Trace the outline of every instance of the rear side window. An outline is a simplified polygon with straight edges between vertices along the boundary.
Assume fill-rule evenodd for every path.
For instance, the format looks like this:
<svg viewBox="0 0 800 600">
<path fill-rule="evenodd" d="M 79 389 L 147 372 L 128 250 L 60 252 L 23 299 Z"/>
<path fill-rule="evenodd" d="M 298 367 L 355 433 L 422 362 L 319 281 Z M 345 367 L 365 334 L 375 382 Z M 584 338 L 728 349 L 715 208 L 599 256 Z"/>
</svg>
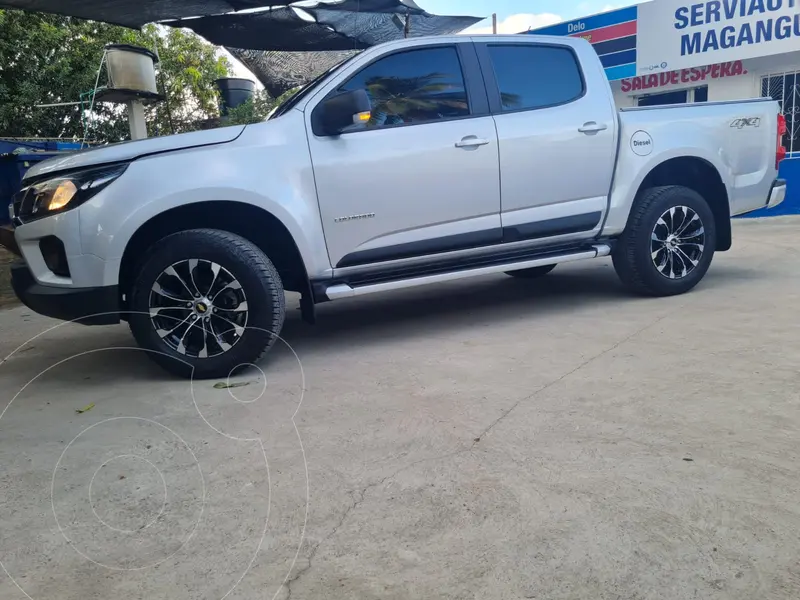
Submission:
<svg viewBox="0 0 800 600">
<path fill-rule="evenodd" d="M 375 128 L 406 124 L 418 124 L 469 116 L 470 112 L 464 77 L 456 47 L 444 46 L 396 53 L 379 59 L 362 70 L 341 87 L 340 91 L 366 90 L 371 99 L 372 116 L 367 128 Z"/>
<path fill-rule="evenodd" d="M 584 92 L 584 83 L 576 57 L 568 48 L 552 46 L 519 45 L 493 45 L 488 48 L 501 95 L 502 108 L 504 112 L 522 110 L 530 110 L 568 103 L 582 96 Z"/>
</svg>

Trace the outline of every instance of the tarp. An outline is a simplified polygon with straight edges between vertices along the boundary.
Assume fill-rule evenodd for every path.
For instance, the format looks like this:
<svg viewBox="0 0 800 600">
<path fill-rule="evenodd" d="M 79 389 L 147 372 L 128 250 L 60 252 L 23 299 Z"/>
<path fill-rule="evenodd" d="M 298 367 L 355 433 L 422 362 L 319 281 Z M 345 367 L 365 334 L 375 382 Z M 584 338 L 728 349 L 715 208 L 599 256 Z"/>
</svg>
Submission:
<svg viewBox="0 0 800 600">
<path fill-rule="evenodd" d="M 261 51 L 228 47 L 227 50 L 243 64 L 262 84 L 269 95 L 274 98 L 280 97 L 283 93 L 305 84 L 327 70 L 358 52 L 353 50 L 345 51 L 315 51 L 307 52 Z"/>
<path fill-rule="evenodd" d="M 244 10 L 265 7 L 282 6 L 296 3 L 296 0 L 0 0 L 0 7 L 15 8 L 29 11 L 53 13 L 138 28 L 147 23 L 200 16 L 219 15 Z M 345 0 L 341 3 L 335 0 L 327 4 L 340 10 L 349 11 L 391 12 L 408 11 L 413 14 L 425 12 L 415 4 L 414 0 Z"/>
<path fill-rule="evenodd" d="M 391 12 L 354 13 L 341 10 L 313 9 L 304 9 L 318 20 L 315 24 L 303 20 L 304 26 L 298 28 L 306 38 L 276 42 L 265 35 L 259 39 L 249 41 L 263 48 L 276 47 L 276 51 L 239 48 L 241 41 L 234 40 L 225 47 L 254 74 L 272 97 L 277 97 L 289 90 L 304 84 L 361 49 L 380 43 L 404 38 L 406 15 Z M 444 35 L 456 33 L 481 20 L 476 17 L 457 17 L 429 15 L 423 11 L 415 14 L 409 10 L 409 38 L 430 35 Z M 360 0 L 346 0 L 341 9 L 356 3 Z M 390 4 L 396 5 L 398 0 L 378 0 Z M 342 46 L 342 35 L 347 41 Z"/>
<path fill-rule="evenodd" d="M 263 7 L 285 5 L 288 0 L 0 0 L 0 8 L 5 7 L 31 11 L 52 13 L 99 21 L 136 28 L 148 23 L 165 20 L 207 15 L 222 14 L 242 10 Z"/>
<path fill-rule="evenodd" d="M 172 26 L 181 26 L 191 29 L 215 45 L 261 50 L 306 51 L 335 51 L 363 49 L 385 42 L 404 38 L 405 18 L 409 18 L 409 37 L 450 34 L 460 31 L 480 21 L 478 17 L 444 16 L 422 14 L 405 16 L 389 12 L 351 12 L 343 10 L 319 9 L 302 9 L 314 17 L 314 21 L 301 17 L 296 10 L 290 7 L 282 7 L 255 13 L 229 14 L 168 22 Z"/>
</svg>

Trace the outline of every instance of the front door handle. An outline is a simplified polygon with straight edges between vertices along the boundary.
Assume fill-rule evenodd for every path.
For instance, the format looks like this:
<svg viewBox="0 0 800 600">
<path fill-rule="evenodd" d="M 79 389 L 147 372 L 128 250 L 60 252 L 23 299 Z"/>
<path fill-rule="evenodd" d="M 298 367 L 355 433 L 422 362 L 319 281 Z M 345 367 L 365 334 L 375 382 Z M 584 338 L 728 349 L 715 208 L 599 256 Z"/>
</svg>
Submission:
<svg viewBox="0 0 800 600">
<path fill-rule="evenodd" d="M 605 124 L 598 124 L 597 122 L 591 121 L 586 123 L 577 130 L 580 132 L 588 135 L 592 135 L 605 130 L 609 127 Z"/>
<path fill-rule="evenodd" d="M 485 145 L 487 145 L 491 142 L 488 140 L 479 138 L 475 136 L 467 136 L 458 142 L 454 143 L 456 148 L 474 148 Z"/>
</svg>

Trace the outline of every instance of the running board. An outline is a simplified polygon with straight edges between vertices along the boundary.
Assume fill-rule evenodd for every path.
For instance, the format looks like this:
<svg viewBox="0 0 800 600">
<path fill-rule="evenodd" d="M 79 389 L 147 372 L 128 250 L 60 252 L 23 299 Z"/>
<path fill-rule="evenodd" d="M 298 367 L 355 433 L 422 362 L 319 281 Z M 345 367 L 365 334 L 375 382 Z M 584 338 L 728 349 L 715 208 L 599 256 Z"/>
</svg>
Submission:
<svg viewBox="0 0 800 600">
<path fill-rule="evenodd" d="M 327 298 L 334 300 L 394 290 L 452 281 L 478 276 L 510 271 L 532 268 L 609 256 L 611 252 L 610 246 L 603 244 L 596 244 L 588 250 L 529 259 L 449 272 L 358 286 L 353 287 L 347 284 L 338 284 L 328 287 L 325 291 Z"/>
</svg>

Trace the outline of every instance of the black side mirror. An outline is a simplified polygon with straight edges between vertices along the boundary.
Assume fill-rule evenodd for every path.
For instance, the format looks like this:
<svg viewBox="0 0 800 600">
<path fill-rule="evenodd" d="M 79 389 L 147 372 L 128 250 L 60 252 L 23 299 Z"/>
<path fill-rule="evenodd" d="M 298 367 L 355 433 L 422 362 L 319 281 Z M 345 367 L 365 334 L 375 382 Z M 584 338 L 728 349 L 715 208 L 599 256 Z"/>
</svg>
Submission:
<svg viewBox="0 0 800 600">
<path fill-rule="evenodd" d="M 312 116 L 312 123 L 314 134 L 322 136 L 332 136 L 340 134 L 364 124 L 370 119 L 371 101 L 366 91 L 361 89 L 330 95 L 318 105 Z"/>
</svg>

